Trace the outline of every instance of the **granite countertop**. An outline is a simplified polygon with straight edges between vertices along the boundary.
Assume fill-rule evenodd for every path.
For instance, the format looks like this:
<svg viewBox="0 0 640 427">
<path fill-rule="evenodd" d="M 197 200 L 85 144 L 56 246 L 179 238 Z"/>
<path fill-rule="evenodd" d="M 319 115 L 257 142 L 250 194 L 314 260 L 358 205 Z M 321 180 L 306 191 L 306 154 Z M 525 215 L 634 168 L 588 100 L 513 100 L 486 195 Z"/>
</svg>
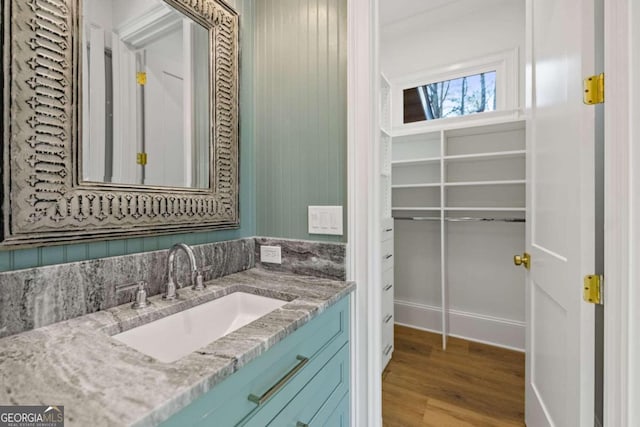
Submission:
<svg viewBox="0 0 640 427">
<path fill-rule="evenodd" d="M 207 289 L 199 292 L 181 288 L 179 301 L 163 301 L 160 296 L 150 298 L 154 305 L 142 310 L 134 310 L 125 305 L 0 339 L 0 404 L 23 405 L 64 405 L 66 426 L 90 426 L 155 425 L 171 416 L 352 291 L 356 284 L 313 277 L 270 272 L 255 268 L 207 282 Z M 162 363 L 111 338 L 115 334 L 237 291 L 241 291 L 288 300 L 284 306 L 183 358 L 171 363 Z"/>
</svg>

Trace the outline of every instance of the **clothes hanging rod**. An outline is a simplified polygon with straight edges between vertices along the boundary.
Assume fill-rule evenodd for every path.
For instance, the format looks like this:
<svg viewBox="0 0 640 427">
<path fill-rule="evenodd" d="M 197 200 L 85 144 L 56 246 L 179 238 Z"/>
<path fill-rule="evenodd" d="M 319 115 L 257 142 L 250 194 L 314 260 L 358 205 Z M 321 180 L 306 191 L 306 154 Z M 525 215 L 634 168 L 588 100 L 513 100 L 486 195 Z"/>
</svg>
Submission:
<svg viewBox="0 0 640 427">
<path fill-rule="evenodd" d="M 519 223 L 524 223 L 527 221 L 523 218 L 503 218 L 481 217 L 445 217 L 444 220 L 448 222 L 496 222 Z M 427 221 L 439 221 L 442 219 L 439 217 L 394 217 L 395 220 Z"/>
</svg>

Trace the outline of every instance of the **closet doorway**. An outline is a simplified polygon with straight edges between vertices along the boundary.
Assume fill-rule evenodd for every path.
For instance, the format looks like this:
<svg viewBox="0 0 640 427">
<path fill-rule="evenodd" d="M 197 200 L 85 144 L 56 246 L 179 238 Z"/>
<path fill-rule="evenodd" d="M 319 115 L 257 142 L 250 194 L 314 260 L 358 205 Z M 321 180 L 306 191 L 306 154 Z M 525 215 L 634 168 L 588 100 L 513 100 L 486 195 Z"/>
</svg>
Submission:
<svg viewBox="0 0 640 427">
<path fill-rule="evenodd" d="M 584 166 L 584 158 L 574 162 L 561 148 L 560 132 L 573 139 L 573 153 L 582 150 L 580 143 L 590 141 L 572 124 L 584 118 L 594 122 L 581 108 L 574 83 L 551 87 L 549 75 L 540 86 L 530 114 L 547 114 L 544 96 L 561 108 L 552 116 L 533 120 L 525 114 L 525 66 L 530 49 L 527 31 L 534 29 L 540 74 L 547 68 L 578 78 L 582 70 L 551 61 L 555 39 L 564 55 L 574 52 L 586 62 L 591 58 L 577 47 L 586 30 L 555 34 L 567 23 L 569 6 L 543 1 L 536 4 L 523 0 L 381 1 L 380 58 L 380 170 L 382 245 L 382 312 L 383 420 L 385 425 L 524 425 L 526 393 L 528 418 L 563 424 L 578 415 L 593 415 L 593 395 L 570 388 L 577 384 L 593 390 L 593 371 L 573 377 L 580 369 L 594 364 L 573 350 L 581 348 L 589 360 L 593 354 L 593 332 L 584 340 L 566 334 L 581 328 L 572 322 L 578 319 L 593 323 L 593 309 L 580 306 L 579 296 L 551 287 L 576 278 L 592 260 L 580 259 L 580 227 L 566 222 L 571 215 L 582 225 L 580 214 L 567 195 L 576 188 L 562 182 L 573 172 Z M 548 188 L 538 177 L 537 188 L 526 188 L 531 178 L 529 167 L 540 177 L 548 160 Z M 533 234 L 527 223 L 531 216 L 546 228 Z M 534 275 L 525 274 L 531 262 L 526 248 L 539 264 Z M 558 240 L 565 234 L 572 239 L 565 245 Z M 532 139 L 533 125 L 543 138 Z M 525 347 L 534 349 L 533 356 L 525 358 Z M 559 210 L 555 224 L 548 215 Z M 577 361 L 579 368 L 569 368 L 569 361 Z M 535 377 L 532 362 L 541 367 Z M 561 397 L 554 390 L 567 389 Z M 558 37 L 551 40 L 545 30 Z M 587 241 L 583 256 L 590 250 Z"/>
</svg>

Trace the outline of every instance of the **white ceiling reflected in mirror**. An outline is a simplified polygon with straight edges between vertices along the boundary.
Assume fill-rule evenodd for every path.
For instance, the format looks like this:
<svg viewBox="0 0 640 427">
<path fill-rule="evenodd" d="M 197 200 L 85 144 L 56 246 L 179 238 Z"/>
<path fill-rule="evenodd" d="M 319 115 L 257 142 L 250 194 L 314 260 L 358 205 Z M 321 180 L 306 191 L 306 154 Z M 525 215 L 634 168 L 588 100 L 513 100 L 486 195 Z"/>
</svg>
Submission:
<svg viewBox="0 0 640 427">
<path fill-rule="evenodd" d="M 82 81 L 81 174 L 83 182 L 186 188 L 208 188 L 210 184 L 211 147 L 210 122 L 210 38 L 208 29 L 162 0 L 84 0 L 82 11 L 82 69 L 84 77 Z"/>
</svg>

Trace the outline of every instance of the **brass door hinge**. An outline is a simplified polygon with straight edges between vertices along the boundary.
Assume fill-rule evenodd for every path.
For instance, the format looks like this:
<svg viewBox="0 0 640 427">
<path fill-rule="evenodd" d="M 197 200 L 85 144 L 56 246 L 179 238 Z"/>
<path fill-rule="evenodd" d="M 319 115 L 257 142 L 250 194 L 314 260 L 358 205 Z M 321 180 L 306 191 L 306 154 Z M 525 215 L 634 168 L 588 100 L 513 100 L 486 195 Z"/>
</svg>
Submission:
<svg viewBox="0 0 640 427">
<path fill-rule="evenodd" d="M 147 154 L 148 153 L 142 152 L 138 153 L 137 154 L 137 164 L 142 165 L 147 165 L 147 159 L 148 161 Z"/>
<path fill-rule="evenodd" d="M 603 72 L 601 74 L 589 77 L 584 80 L 584 98 L 583 102 L 588 105 L 593 105 L 597 104 L 604 103 L 605 99 L 605 76 Z"/>
<path fill-rule="evenodd" d="M 147 73 L 145 72 L 138 72 L 136 75 L 136 80 L 138 84 L 142 86 L 146 85 L 147 81 Z"/>
<path fill-rule="evenodd" d="M 583 298 L 585 302 L 596 304 L 603 304 L 603 276 L 597 275 L 587 275 L 584 279 L 583 294 Z"/>
</svg>

